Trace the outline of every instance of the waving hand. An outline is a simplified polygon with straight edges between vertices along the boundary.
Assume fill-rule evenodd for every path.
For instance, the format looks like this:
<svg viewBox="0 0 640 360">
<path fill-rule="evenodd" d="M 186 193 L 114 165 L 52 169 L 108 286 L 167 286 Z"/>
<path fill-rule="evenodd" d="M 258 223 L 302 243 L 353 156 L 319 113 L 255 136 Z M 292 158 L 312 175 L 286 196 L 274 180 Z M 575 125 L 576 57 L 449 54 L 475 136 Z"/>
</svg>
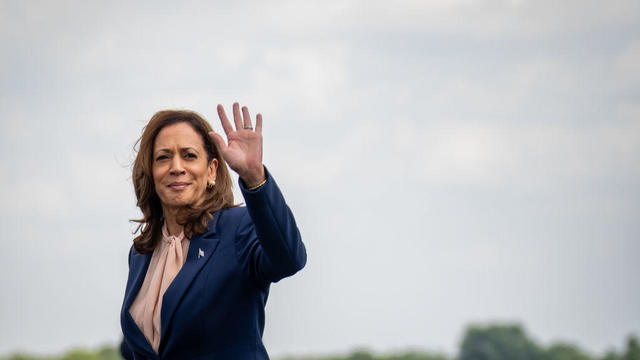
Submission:
<svg viewBox="0 0 640 360">
<path fill-rule="evenodd" d="M 235 128 L 233 128 L 226 115 L 222 105 L 218 105 L 217 109 L 220 120 L 227 137 L 228 143 L 223 139 L 221 135 L 214 132 L 209 133 L 219 148 L 224 159 L 233 170 L 237 172 L 246 185 L 250 188 L 260 183 L 265 179 L 265 175 L 262 160 L 262 117 L 260 113 L 256 117 L 255 130 L 253 127 L 250 115 L 247 107 L 242 107 L 242 117 L 239 105 L 237 102 L 233 104 L 233 113 Z"/>
</svg>

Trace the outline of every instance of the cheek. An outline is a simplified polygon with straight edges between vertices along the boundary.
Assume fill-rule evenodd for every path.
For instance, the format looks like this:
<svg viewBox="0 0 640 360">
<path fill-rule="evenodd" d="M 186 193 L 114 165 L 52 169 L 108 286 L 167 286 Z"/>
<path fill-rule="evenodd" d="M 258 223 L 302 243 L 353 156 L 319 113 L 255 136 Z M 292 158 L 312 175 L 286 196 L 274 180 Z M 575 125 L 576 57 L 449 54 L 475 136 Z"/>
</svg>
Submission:
<svg viewBox="0 0 640 360">
<path fill-rule="evenodd" d="M 165 171 L 162 166 L 159 166 L 155 164 L 152 167 L 152 176 L 154 180 L 155 183 L 157 183 L 161 180 L 162 176 L 165 172 Z"/>
<path fill-rule="evenodd" d="M 161 180 L 154 172 L 153 177 L 154 187 L 156 190 L 157 191 L 159 187 L 160 182 L 161 184 Z"/>
<path fill-rule="evenodd" d="M 165 189 L 161 186 L 164 175 L 166 172 L 160 167 L 154 166 L 152 169 L 152 176 L 154 184 L 154 188 L 157 194 L 158 194 L 164 190 Z"/>
<path fill-rule="evenodd" d="M 206 174 L 204 175 L 199 175 L 195 180 L 196 186 L 199 191 L 203 191 L 206 188 L 207 184 L 207 178 Z"/>
<path fill-rule="evenodd" d="M 191 174 L 192 174 L 194 179 L 199 185 L 202 183 L 206 184 L 208 176 L 206 165 L 204 166 L 201 164 L 196 165 L 198 166 L 194 166 L 191 170 Z"/>
</svg>

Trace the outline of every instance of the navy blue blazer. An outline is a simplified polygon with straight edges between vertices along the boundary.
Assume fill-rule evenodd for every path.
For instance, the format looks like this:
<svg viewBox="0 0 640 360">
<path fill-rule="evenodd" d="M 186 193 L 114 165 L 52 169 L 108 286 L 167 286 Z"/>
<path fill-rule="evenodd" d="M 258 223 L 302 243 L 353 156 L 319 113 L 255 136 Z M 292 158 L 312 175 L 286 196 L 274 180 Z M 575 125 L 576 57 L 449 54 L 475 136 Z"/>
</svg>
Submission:
<svg viewBox="0 0 640 360">
<path fill-rule="evenodd" d="M 129 310 L 144 280 L 152 254 L 139 254 L 132 248 L 129 254 L 129 273 L 121 315 L 121 326 L 125 337 L 120 349 L 125 358 L 142 359 L 211 359 L 256 360 L 269 359 L 262 341 L 265 320 L 264 311 L 270 284 L 299 271 L 306 264 L 306 252 L 293 216 L 273 178 L 267 171 L 267 182 L 256 191 L 248 191 L 240 180 L 240 187 L 247 206 L 224 209 L 214 214 L 206 233 L 191 238 L 186 262 L 164 294 L 161 311 L 161 338 L 157 355 L 131 317 Z"/>
</svg>

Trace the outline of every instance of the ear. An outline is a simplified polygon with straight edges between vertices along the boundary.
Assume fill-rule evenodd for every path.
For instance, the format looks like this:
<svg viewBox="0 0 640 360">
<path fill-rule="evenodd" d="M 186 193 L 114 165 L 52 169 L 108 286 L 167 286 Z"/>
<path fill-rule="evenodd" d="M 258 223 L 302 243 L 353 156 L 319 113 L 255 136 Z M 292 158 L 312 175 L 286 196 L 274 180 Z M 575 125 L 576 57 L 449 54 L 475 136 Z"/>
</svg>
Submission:
<svg viewBox="0 0 640 360">
<path fill-rule="evenodd" d="M 214 158 L 210 163 L 208 167 L 208 181 L 215 180 L 216 180 L 217 170 L 218 164 L 218 160 Z"/>
</svg>

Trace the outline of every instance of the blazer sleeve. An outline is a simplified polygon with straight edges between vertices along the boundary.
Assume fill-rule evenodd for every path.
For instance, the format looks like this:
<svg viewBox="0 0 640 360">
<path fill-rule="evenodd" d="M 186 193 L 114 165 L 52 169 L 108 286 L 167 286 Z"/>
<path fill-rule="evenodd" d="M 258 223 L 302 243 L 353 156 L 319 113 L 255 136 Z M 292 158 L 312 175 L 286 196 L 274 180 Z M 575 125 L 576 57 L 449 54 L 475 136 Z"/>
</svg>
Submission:
<svg viewBox="0 0 640 360">
<path fill-rule="evenodd" d="M 285 202 L 284 198 L 271 174 L 265 168 L 266 182 L 263 186 L 253 191 L 248 190 L 244 182 L 240 179 L 240 188 L 244 197 L 247 210 L 239 225 L 238 236 L 241 246 L 240 252 L 241 256 L 240 260 L 258 282 L 264 284 L 278 281 L 285 277 L 293 275 L 305 266 L 307 257 L 305 247 L 303 243 L 293 215 L 291 211 Z"/>
<path fill-rule="evenodd" d="M 128 346 L 126 342 L 123 338 L 120 344 L 120 348 L 119 348 L 121 356 L 126 360 L 132 360 L 134 359 L 133 354 L 131 350 Z M 129 270 L 131 267 L 131 258 L 134 251 L 134 249 L 133 245 L 132 245 L 129 252 L 128 258 L 128 262 Z"/>
</svg>

